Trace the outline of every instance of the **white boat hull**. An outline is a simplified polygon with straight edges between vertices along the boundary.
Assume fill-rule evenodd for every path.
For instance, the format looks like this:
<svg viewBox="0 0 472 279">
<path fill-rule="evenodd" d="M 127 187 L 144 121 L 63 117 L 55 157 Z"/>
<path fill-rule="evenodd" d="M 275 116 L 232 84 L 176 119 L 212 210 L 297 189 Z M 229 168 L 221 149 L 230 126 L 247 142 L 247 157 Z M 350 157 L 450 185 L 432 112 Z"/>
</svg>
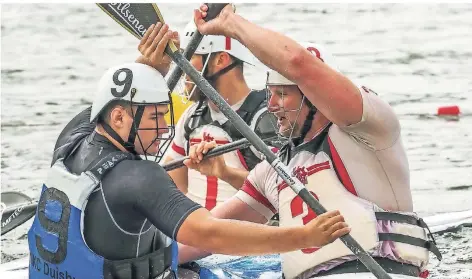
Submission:
<svg viewBox="0 0 472 279">
<path fill-rule="evenodd" d="M 472 224 L 472 210 L 467 210 L 467 211 L 444 213 L 424 218 L 432 233 L 445 232 L 443 231 L 453 230 L 465 224 Z M 203 260 L 203 265 L 208 268 L 213 272 L 214 276 L 209 278 L 233 278 L 233 276 L 228 277 L 224 274 L 233 274 L 237 276 L 235 278 L 239 278 L 237 270 L 225 269 L 229 262 L 240 261 L 243 257 L 237 257 L 218 255 L 213 255 L 211 259 Z M 28 269 L 29 261 L 28 256 L 24 258 L 20 259 L 3 264 L 0 267 L 0 272 L 1 278 L 16 279 L 24 279 L 28 278 Z M 362 279 L 375 279 L 376 277 L 369 273 L 347 273 L 349 274 L 331 275 L 325 276 L 322 278 L 331 279 L 345 279 L 349 278 Z M 261 275 L 260 278 L 280 278 L 280 273 L 272 271 Z M 244 257 L 244 262 L 247 261 L 261 262 L 262 257 Z M 392 279 L 411 279 L 416 277 L 401 275 L 391 275 Z M 277 260 L 276 256 L 268 256 L 272 261 Z M 205 263 L 212 263 L 207 267 Z"/>
</svg>

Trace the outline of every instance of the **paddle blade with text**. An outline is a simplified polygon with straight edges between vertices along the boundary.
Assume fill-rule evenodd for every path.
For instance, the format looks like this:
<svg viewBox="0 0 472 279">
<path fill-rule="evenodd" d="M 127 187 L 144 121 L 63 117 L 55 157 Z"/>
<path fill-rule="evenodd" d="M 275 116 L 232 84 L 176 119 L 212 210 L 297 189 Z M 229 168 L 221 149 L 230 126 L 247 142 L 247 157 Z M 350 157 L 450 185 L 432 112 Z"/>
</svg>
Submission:
<svg viewBox="0 0 472 279">
<path fill-rule="evenodd" d="M 98 3 L 97 5 L 104 11 L 124 28 L 139 39 L 143 37 L 147 29 L 153 24 L 160 22 L 165 23 L 156 5 L 149 3 Z"/>
</svg>

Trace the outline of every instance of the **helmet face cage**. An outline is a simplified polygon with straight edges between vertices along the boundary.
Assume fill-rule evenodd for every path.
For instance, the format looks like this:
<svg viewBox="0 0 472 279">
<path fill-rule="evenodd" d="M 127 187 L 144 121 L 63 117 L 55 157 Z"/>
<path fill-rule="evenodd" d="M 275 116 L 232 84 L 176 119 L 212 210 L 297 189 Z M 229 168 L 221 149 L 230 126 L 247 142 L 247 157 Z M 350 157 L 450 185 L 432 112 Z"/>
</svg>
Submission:
<svg viewBox="0 0 472 279">
<path fill-rule="evenodd" d="M 175 127 L 173 107 L 172 100 L 169 92 L 169 101 L 153 104 L 154 108 L 154 113 L 156 114 L 155 125 L 156 128 L 139 128 L 139 124 L 134 121 L 132 127 L 136 132 L 136 136 L 140 144 L 143 151 L 143 155 L 145 160 L 152 160 L 156 162 L 160 162 L 169 146 L 171 142 L 175 135 Z M 168 123 L 167 127 L 159 127 L 159 119 L 164 116 L 159 114 L 157 109 L 159 105 L 168 105 L 169 109 L 168 113 L 170 113 L 170 123 Z M 156 131 L 156 137 L 145 147 L 138 132 L 141 130 L 144 131 Z M 156 150 L 148 150 L 153 146 L 156 141 L 160 141 L 159 145 Z M 138 104 L 131 101 L 131 105 L 143 105 L 148 106 L 151 104 Z M 135 114 L 133 110 L 131 110 L 133 119 L 135 120 Z M 160 132 L 163 130 L 168 131 L 160 136 Z"/>
<path fill-rule="evenodd" d="M 288 84 L 273 84 L 269 83 L 269 71 L 267 74 L 266 87 L 266 91 L 267 107 L 270 112 L 274 114 L 281 112 L 283 117 L 285 117 L 287 113 L 292 112 L 298 112 L 295 119 L 293 124 L 286 118 L 290 126 L 280 132 L 280 126 L 278 120 L 276 129 L 279 139 L 280 140 L 285 142 L 289 141 L 290 142 L 293 138 L 293 133 L 295 132 L 296 124 L 298 119 L 305 100 L 304 94 L 297 109 L 285 109 L 284 105 L 285 103 L 285 94 L 283 94 L 284 88 L 281 89 L 282 91 L 281 97 L 282 101 L 282 106 L 270 107 L 270 100 L 272 96 L 272 93 L 269 87 L 278 85 L 281 86 L 285 86 Z M 287 137 L 287 131 L 289 134 Z"/>
<path fill-rule="evenodd" d="M 196 85 L 191 79 L 187 80 L 188 75 L 184 73 L 179 83 L 179 87 L 183 88 L 181 89 L 183 90 L 179 90 L 179 95 L 181 98 L 183 103 L 186 104 L 189 100 L 198 101 L 191 99 L 193 98 L 195 93 L 198 89 Z M 204 75 L 206 69 L 208 65 L 211 55 L 213 52 L 212 47 L 213 49 L 213 44 L 214 43 L 210 42 L 210 48 L 209 52 L 204 54 L 200 54 L 205 61 L 203 62 L 203 66 L 201 70 L 202 71 L 197 71 L 199 74 L 205 78 Z M 190 91 L 186 88 L 188 84 L 193 85 L 191 90 Z"/>
</svg>

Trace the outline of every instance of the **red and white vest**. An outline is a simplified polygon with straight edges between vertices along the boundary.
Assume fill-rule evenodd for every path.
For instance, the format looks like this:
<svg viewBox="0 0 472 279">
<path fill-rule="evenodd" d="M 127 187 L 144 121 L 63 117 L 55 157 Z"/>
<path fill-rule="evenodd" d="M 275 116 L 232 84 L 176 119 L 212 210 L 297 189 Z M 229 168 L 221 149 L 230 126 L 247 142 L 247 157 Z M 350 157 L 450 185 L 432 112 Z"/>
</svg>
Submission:
<svg viewBox="0 0 472 279">
<path fill-rule="evenodd" d="M 432 251 L 440 258 L 439 252 L 433 243 L 429 241 L 425 223 L 413 213 L 399 212 L 388 212 L 371 202 L 357 196 L 352 185 L 346 185 L 340 175 L 345 171 L 341 164 L 332 162 L 338 156 L 329 139 L 328 134 L 329 126 L 313 140 L 291 150 L 292 156 L 286 147 L 281 150 L 282 158 L 287 163 L 287 157 L 293 157 L 288 161 L 288 167 L 322 205 L 328 210 L 339 210 L 351 228 L 351 236 L 358 241 L 363 248 L 371 254 L 377 256 L 383 256 L 385 241 L 392 245 L 387 249 L 393 249 L 396 254 L 395 260 L 421 267 L 427 266 L 429 258 L 428 250 Z M 313 247 L 282 254 L 282 269 L 286 278 L 304 277 L 310 276 L 318 266 L 341 259 L 355 259 L 353 254 L 339 239 L 334 242 L 321 248 Z M 314 219 L 316 215 L 288 185 L 279 178 L 278 182 L 280 227 L 286 227 L 303 225 Z"/>
</svg>

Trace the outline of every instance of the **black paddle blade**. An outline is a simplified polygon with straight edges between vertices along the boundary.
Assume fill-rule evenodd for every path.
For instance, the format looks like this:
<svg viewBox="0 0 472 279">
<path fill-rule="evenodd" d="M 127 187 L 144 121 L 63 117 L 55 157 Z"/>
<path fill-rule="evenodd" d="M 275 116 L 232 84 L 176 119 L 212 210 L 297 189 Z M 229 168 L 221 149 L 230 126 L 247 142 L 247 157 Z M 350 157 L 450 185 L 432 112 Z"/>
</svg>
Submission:
<svg viewBox="0 0 472 279">
<path fill-rule="evenodd" d="M 163 18 L 156 4 L 146 3 L 97 3 L 98 6 L 113 19 L 129 32 L 139 39 L 143 37 L 149 27 L 153 24 L 157 24 L 158 22 L 165 23 Z M 173 52 L 178 50 L 171 40 L 168 45 Z"/>
<path fill-rule="evenodd" d="M 98 6 L 117 22 L 124 28 L 139 39 L 143 37 L 147 29 L 153 24 L 160 22 L 165 23 L 157 8 L 155 4 L 147 3 L 138 4 L 134 3 L 97 3 Z"/>
<path fill-rule="evenodd" d="M 5 208 L 2 212 L 1 217 L 1 236 L 7 233 L 25 222 L 35 215 L 37 204 L 32 204 L 32 200 L 27 196 L 21 193 L 17 192 L 5 192 L 1 194 L 1 201 Z"/>
</svg>

